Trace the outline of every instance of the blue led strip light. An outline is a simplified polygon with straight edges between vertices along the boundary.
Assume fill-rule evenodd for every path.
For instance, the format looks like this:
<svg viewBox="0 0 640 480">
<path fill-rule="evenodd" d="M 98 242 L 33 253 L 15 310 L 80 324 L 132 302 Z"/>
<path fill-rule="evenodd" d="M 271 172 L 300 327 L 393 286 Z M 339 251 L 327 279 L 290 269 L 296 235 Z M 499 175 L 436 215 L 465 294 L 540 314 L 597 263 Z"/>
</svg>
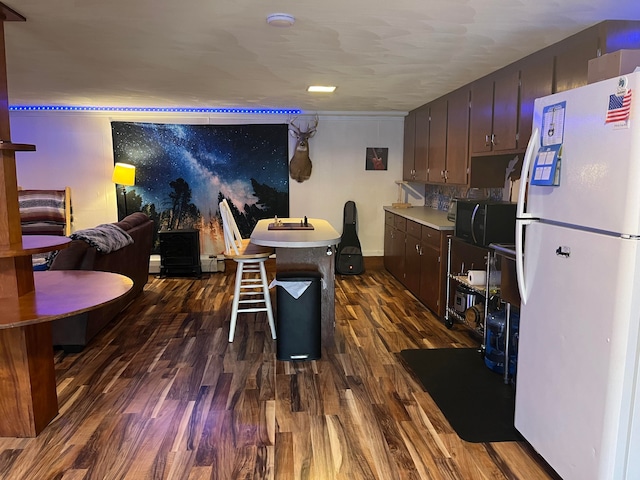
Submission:
<svg viewBox="0 0 640 480">
<path fill-rule="evenodd" d="M 250 114 L 301 114 L 303 111 L 296 109 L 262 109 L 240 108 L 210 108 L 188 107 L 111 107 L 89 106 L 58 106 L 36 105 L 22 106 L 18 105 L 9 107 L 9 111 L 88 111 L 111 112 L 138 112 L 179 113 L 222 113 L 227 114 L 231 113 Z"/>
</svg>

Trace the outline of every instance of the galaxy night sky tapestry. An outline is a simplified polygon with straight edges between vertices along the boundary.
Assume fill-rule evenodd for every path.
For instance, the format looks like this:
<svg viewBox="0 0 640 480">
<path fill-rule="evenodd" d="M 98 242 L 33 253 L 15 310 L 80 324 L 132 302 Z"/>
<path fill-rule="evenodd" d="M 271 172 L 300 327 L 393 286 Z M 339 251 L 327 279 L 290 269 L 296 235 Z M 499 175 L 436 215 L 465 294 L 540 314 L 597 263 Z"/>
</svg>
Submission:
<svg viewBox="0 0 640 480">
<path fill-rule="evenodd" d="M 121 220 L 128 212 L 143 211 L 155 221 L 156 230 L 194 228 L 199 229 L 201 253 L 218 254 L 225 250 L 218 204 L 224 197 L 228 201 L 242 237 L 247 239 L 258 220 L 278 216 L 285 218 L 289 216 L 288 131 L 287 124 L 211 125 L 190 125 L 122 122 L 111 122 L 114 160 L 136 166 L 135 186 L 126 187 L 126 199 L 118 185 L 118 216 Z M 157 234 L 154 240 L 154 253 L 159 253 Z"/>
</svg>

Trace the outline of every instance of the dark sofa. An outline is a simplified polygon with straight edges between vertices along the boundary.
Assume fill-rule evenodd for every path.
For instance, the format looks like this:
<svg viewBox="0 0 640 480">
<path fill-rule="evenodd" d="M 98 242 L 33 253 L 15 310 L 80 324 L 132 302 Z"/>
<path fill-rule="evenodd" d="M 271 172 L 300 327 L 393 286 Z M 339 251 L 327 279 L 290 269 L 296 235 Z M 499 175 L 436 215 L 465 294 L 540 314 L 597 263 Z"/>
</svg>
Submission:
<svg viewBox="0 0 640 480">
<path fill-rule="evenodd" d="M 121 311 L 129 305 L 137 295 L 141 293 L 148 280 L 149 264 L 154 228 L 154 223 L 147 215 L 137 212 L 129 215 L 115 224 L 131 236 L 133 243 L 110 253 L 102 253 L 82 239 L 74 239 L 67 248 L 59 251 L 50 266 L 50 270 L 88 270 L 118 273 L 131 278 L 134 283 L 132 289 L 120 299 L 91 311 L 58 320 L 52 322 L 53 345 L 69 352 L 78 352 L 108 323 Z"/>
</svg>

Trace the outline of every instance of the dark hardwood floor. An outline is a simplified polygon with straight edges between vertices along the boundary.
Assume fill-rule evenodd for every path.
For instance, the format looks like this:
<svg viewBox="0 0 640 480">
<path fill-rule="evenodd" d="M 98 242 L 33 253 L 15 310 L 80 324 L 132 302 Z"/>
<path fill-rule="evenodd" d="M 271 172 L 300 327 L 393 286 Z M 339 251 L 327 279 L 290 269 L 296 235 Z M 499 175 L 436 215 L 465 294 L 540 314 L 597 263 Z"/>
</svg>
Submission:
<svg viewBox="0 0 640 480">
<path fill-rule="evenodd" d="M 531 480 L 552 478 L 525 443 L 514 442 L 482 444 L 465 443 L 456 435 L 429 396 L 401 365 L 396 353 L 405 348 L 470 347 L 479 344 L 461 326 L 448 330 L 378 263 L 368 259 L 366 272 L 358 276 L 336 276 L 336 346 L 323 349 L 321 360 L 295 363 L 277 361 L 264 314 L 240 316 L 233 344 L 227 341 L 234 269 L 196 279 L 151 277 L 142 295 L 79 354 L 55 353 L 60 414 L 36 439 L 0 438 L 0 478 L 8 480 L 83 479 L 346 479 L 350 480 L 371 479 L 514 479 Z M 478 408 L 470 397 L 469 408 Z"/>
</svg>

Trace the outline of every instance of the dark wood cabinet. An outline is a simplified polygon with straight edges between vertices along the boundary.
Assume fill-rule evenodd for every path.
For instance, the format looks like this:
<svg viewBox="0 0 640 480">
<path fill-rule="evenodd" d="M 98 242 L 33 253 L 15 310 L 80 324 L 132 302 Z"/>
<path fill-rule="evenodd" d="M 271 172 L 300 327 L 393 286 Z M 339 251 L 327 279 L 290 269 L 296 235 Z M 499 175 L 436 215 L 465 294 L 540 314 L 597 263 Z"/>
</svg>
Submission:
<svg viewBox="0 0 640 480">
<path fill-rule="evenodd" d="M 553 58 L 543 55 L 534 55 L 528 57 L 519 64 L 520 72 L 520 93 L 518 133 L 518 149 L 525 149 L 532 133 L 533 114 L 534 102 L 536 98 L 542 97 L 553 93 Z"/>
<path fill-rule="evenodd" d="M 531 135 L 534 98 L 586 85 L 589 59 L 618 50 L 640 48 L 640 21 L 607 20 L 509 65 L 468 85 L 460 88 L 412 111 L 405 119 L 404 160 L 403 176 L 405 180 L 439 184 L 465 185 L 472 187 L 501 187 L 504 183 L 505 168 L 515 155 L 523 153 Z"/>
<path fill-rule="evenodd" d="M 588 65 L 588 61 L 599 56 L 599 30 L 597 25 L 576 34 L 554 45 L 552 49 L 555 57 L 555 83 L 554 92 L 560 92 L 586 85 L 587 83 Z"/>
<path fill-rule="evenodd" d="M 444 317 L 445 309 L 446 265 L 444 252 L 446 252 L 446 242 L 447 236 L 445 233 L 423 225 L 421 229 L 420 254 L 420 267 L 421 275 L 418 296 L 419 300 L 440 317 Z"/>
<path fill-rule="evenodd" d="M 403 155 L 403 181 L 412 181 L 414 173 L 415 149 L 415 138 L 416 116 L 416 112 L 411 110 L 404 119 L 404 132 Z"/>
<path fill-rule="evenodd" d="M 407 289 L 416 295 L 420 288 L 421 276 L 421 256 L 420 252 L 421 234 L 421 225 L 411 220 L 407 220 L 407 230 L 405 240 L 405 269 L 403 277 L 403 283 Z"/>
<path fill-rule="evenodd" d="M 449 184 L 465 185 L 468 181 L 468 166 L 469 118 L 469 87 L 463 87 L 447 95 L 448 105 L 447 113 L 446 154 L 445 182 Z"/>
<path fill-rule="evenodd" d="M 430 116 L 428 154 L 428 183 L 463 185 L 467 183 L 468 171 L 469 99 L 469 88 L 463 88 L 455 91 L 430 103 Z"/>
<path fill-rule="evenodd" d="M 385 227 L 384 250 L 384 264 L 386 269 L 396 278 L 401 279 L 404 277 L 405 263 L 405 232 L 400 221 L 396 226 L 396 219 L 398 216 L 385 211 Z"/>
<path fill-rule="evenodd" d="M 492 76 L 487 76 L 473 82 L 471 89 L 470 130 L 470 144 L 471 154 L 483 153 L 491 151 L 491 137 L 493 129 L 493 106 L 494 82 Z"/>
<path fill-rule="evenodd" d="M 428 180 L 428 151 L 429 141 L 430 119 L 430 108 L 427 106 L 419 108 L 416 112 L 415 135 L 414 175 L 414 181 L 425 182 Z"/>
<path fill-rule="evenodd" d="M 470 146 L 472 155 L 513 150 L 517 148 L 518 109 L 519 87 L 519 72 L 516 68 L 496 74 L 490 75 L 474 82 L 471 91 L 470 128 Z"/>
<path fill-rule="evenodd" d="M 389 212 L 385 212 L 384 264 L 386 269 L 426 306 L 441 318 L 445 314 L 446 269 L 443 252 L 446 252 L 446 234 L 438 230 Z"/>
<path fill-rule="evenodd" d="M 430 123 L 429 132 L 428 155 L 429 162 L 428 167 L 428 182 L 433 183 L 444 183 L 446 166 L 447 128 L 447 97 L 442 97 L 429 104 L 430 108 Z"/>
</svg>

